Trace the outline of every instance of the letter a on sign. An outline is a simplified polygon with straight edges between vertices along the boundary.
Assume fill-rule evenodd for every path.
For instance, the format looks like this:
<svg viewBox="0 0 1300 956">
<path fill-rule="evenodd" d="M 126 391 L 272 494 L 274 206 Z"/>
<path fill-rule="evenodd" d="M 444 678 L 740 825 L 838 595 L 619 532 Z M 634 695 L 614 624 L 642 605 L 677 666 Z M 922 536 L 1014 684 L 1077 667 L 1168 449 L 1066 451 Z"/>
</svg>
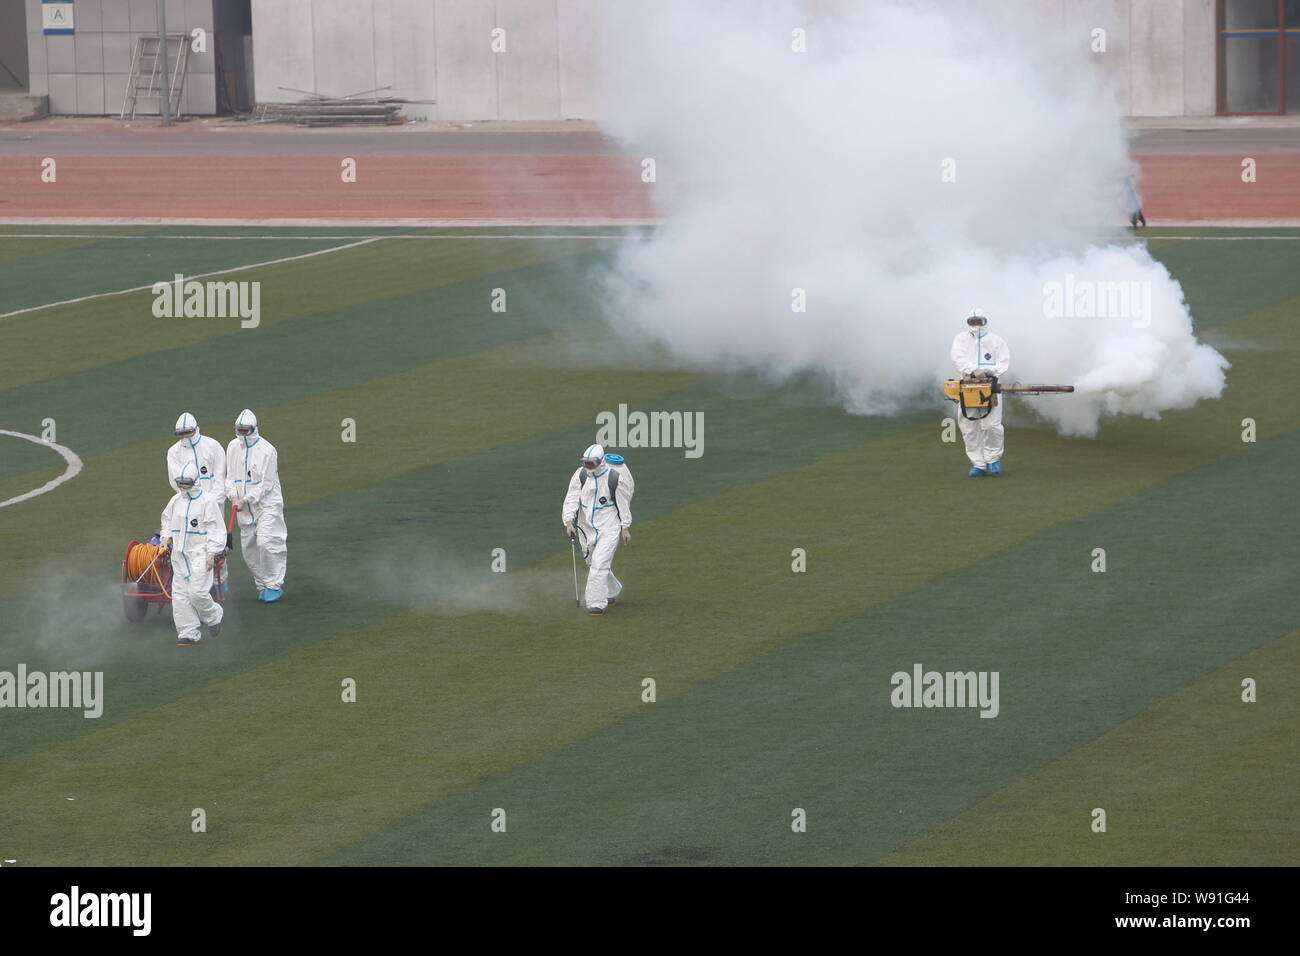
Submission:
<svg viewBox="0 0 1300 956">
<path fill-rule="evenodd" d="M 41 4 L 44 35 L 74 34 L 73 2 L 46 2 Z"/>
</svg>

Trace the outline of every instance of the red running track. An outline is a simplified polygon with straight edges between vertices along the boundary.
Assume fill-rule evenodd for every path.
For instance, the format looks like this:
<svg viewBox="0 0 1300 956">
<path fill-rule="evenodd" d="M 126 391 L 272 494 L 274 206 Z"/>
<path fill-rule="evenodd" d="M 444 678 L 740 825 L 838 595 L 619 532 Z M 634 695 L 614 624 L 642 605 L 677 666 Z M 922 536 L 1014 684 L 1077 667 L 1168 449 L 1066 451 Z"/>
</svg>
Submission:
<svg viewBox="0 0 1300 956">
<path fill-rule="evenodd" d="M 41 156 L 0 155 L 0 218 L 47 219 L 124 218 L 203 219 L 432 219 L 641 220 L 655 217 L 650 187 L 640 181 L 640 169 L 633 159 L 617 155 L 480 154 L 476 155 L 360 155 L 356 183 L 343 183 L 339 156 L 320 155 L 286 156 L 213 155 L 141 156 L 66 155 L 58 159 L 56 183 L 41 182 Z M 1243 183 L 1240 154 L 1140 154 L 1142 194 L 1147 221 L 1300 219 L 1300 154 L 1264 152 L 1257 157 L 1257 182 Z"/>
</svg>

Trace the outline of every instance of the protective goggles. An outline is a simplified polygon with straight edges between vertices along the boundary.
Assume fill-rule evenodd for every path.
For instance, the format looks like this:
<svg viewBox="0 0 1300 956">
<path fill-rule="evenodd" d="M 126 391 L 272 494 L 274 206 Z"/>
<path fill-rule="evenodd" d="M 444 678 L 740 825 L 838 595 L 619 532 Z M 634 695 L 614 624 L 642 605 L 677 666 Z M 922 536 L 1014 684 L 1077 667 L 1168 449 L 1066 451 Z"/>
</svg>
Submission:
<svg viewBox="0 0 1300 956">
<path fill-rule="evenodd" d="M 246 436 L 254 433 L 256 429 L 255 426 L 249 425 L 236 425 L 235 430 L 236 434 L 242 436 Z"/>
<path fill-rule="evenodd" d="M 968 325 L 973 326 L 979 325 L 980 326 L 987 324 L 987 319 L 982 317 L 973 317 L 968 318 L 966 321 Z"/>
<path fill-rule="evenodd" d="M 178 437 L 182 437 L 186 438 L 191 437 L 195 434 L 195 429 L 187 429 L 177 430 L 174 434 Z"/>
<path fill-rule="evenodd" d="M 595 469 L 600 464 L 600 460 L 584 459 L 583 464 L 585 468 L 591 469 Z"/>
<path fill-rule="evenodd" d="M 184 489 L 188 489 L 193 488 L 196 483 L 195 479 L 190 477 L 183 478 L 179 478 L 175 481 L 178 487 Z"/>
</svg>

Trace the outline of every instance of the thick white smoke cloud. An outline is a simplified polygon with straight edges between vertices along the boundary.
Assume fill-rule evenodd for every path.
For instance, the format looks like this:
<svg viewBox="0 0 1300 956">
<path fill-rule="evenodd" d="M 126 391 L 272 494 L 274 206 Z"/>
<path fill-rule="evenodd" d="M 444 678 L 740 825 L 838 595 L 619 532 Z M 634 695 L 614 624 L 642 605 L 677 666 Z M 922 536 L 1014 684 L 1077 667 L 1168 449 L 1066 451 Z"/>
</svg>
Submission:
<svg viewBox="0 0 1300 956">
<path fill-rule="evenodd" d="M 1042 4 L 996 1 L 795 3 L 778 0 L 622 0 L 604 5 L 602 107 L 606 130 L 655 163 L 654 199 L 669 223 L 650 239 L 626 244 L 610 282 L 612 323 L 630 335 L 662 344 L 683 364 L 707 368 L 758 368 L 777 378 L 814 369 L 831 377 L 847 410 L 884 415 L 935 395 L 940 380 L 953 374 L 947 351 L 971 306 L 983 307 L 1012 350 L 1011 381 L 1077 385 L 1077 394 L 1028 400 L 1064 434 L 1094 435 L 1103 413 L 1135 413 L 1150 417 L 1221 394 L 1227 361 L 1195 338 L 1179 284 L 1139 245 L 1103 236 L 1126 219 L 1122 181 L 1133 171 L 1114 95 L 1088 47 L 1088 24 L 1067 28 L 1037 17 Z M 1067 316 L 1046 315 L 1044 288 L 1055 281 L 1067 293 L 1093 283 L 1138 283 L 1123 316 L 1080 318 L 1067 314 L 1088 304 L 1073 293 L 1062 304 Z M 807 53 L 792 51 L 794 29 L 806 29 Z M 791 311 L 794 288 L 806 292 L 806 312 Z M 947 159 L 956 181 L 941 181 Z"/>
</svg>

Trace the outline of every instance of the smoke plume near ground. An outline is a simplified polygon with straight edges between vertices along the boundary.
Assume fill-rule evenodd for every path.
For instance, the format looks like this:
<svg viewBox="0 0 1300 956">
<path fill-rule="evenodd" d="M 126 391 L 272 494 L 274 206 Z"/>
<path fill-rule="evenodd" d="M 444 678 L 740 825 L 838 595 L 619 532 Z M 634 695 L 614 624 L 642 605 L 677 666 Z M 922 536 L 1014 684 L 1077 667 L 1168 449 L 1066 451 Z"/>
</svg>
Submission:
<svg viewBox="0 0 1300 956">
<path fill-rule="evenodd" d="M 123 648 L 134 627 L 143 629 L 144 625 L 129 625 L 124 622 L 122 588 L 117 578 L 71 573 L 50 566 L 45 572 L 41 586 L 24 599 L 11 605 L 13 616 L 0 627 L 0 658 L 9 663 L 0 665 L 0 670 L 22 661 L 34 667 L 43 666 L 61 670 L 96 668 L 111 662 Z"/>
<path fill-rule="evenodd" d="M 1030 400 L 1064 434 L 1092 435 L 1105 413 L 1153 416 L 1222 394 L 1226 360 L 1195 339 L 1181 288 L 1141 245 L 1113 237 L 1127 217 L 1123 183 L 1134 171 L 1112 89 L 1089 46 L 1090 22 L 1043 22 L 1037 4 L 970 2 L 789 3 L 776 0 L 657 0 L 647 8 L 627 1 L 603 7 L 602 113 L 606 128 L 638 156 L 654 159 L 654 199 L 668 223 L 651 238 L 627 242 L 607 282 L 610 322 L 631 340 L 668 349 L 686 368 L 760 370 L 776 381 L 813 370 L 830 379 L 844 408 L 861 414 L 891 414 L 936 396 L 940 380 L 953 374 L 947 351 L 971 307 L 982 307 L 1011 348 L 1010 381 L 1076 385 L 1077 394 Z M 797 28 L 805 31 L 806 52 L 795 52 Z M 801 289 L 807 311 L 795 311 Z"/>
<path fill-rule="evenodd" d="M 573 594 L 569 569 L 521 569 L 508 573 L 493 573 L 487 561 L 471 567 L 463 557 L 433 541 L 416 544 L 401 541 L 383 549 L 361 549 L 351 555 L 347 574 L 329 578 L 329 585 L 339 593 L 356 598 L 375 599 L 454 618 L 483 612 L 516 615 L 532 614 L 539 605 L 549 602 L 557 606 L 567 606 L 565 597 Z"/>
</svg>

